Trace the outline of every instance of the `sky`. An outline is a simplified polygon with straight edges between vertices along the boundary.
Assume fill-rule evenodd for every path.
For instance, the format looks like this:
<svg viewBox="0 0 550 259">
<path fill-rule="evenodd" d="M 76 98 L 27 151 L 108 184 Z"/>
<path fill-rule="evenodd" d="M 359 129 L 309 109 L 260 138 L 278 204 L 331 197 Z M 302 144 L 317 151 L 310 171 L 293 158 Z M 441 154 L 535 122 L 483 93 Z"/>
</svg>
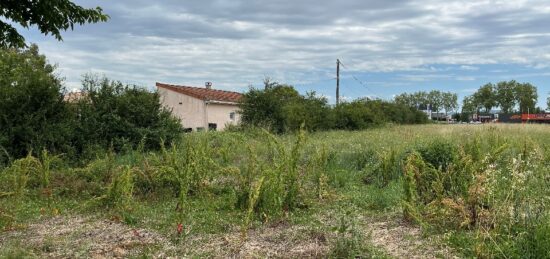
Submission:
<svg viewBox="0 0 550 259">
<path fill-rule="evenodd" d="M 100 6 L 111 18 L 107 23 L 80 25 L 62 34 L 64 41 L 58 42 L 52 37 L 42 35 L 34 28 L 19 30 L 29 42 L 36 43 L 51 62 L 58 65 L 58 73 L 64 78 L 67 89 L 78 89 L 84 73 L 97 73 L 113 79 L 154 89 L 155 82 L 201 86 L 207 81 L 213 82 L 213 88 L 243 92 L 251 86 L 261 87 L 263 79 L 268 76 L 279 82 L 293 85 L 302 93 L 313 91 L 328 98 L 331 103 L 335 102 L 335 81 L 336 59 L 342 60 L 340 94 L 345 101 L 361 97 L 375 97 L 388 100 L 398 93 L 433 89 L 458 93 L 460 98 L 471 94 L 484 83 L 516 79 L 521 82 L 529 82 L 538 87 L 539 105 L 545 107 L 550 88 L 550 2 L 546 0 L 520 1 L 509 0 L 493 1 L 419 0 L 415 1 L 395 0 L 279 0 L 275 1 L 253 0 L 167 0 L 163 1 L 139 0 L 77 0 L 76 3 L 86 7 Z"/>
</svg>

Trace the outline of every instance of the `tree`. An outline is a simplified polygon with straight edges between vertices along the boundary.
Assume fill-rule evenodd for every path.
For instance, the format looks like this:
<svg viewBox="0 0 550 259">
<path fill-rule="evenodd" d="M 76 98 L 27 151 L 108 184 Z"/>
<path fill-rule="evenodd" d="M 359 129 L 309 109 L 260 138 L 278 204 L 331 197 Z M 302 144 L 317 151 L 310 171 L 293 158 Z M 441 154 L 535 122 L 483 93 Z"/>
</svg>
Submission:
<svg viewBox="0 0 550 259">
<path fill-rule="evenodd" d="M 475 113 L 480 111 L 481 106 L 478 102 L 477 104 L 475 97 L 472 95 L 470 96 L 466 96 L 463 101 L 463 105 L 462 110 L 464 112 L 471 113 Z"/>
<path fill-rule="evenodd" d="M 516 105 L 517 98 L 516 97 L 516 89 L 519 84 L 514 80 L 506 82 L 505 81 L 497 83 L 495 90 L 496 90 L 496 100 L 501 109 L 503 113 L 509 113 L 513 112 L 513 109 Z"/>
<path fill-rule="evenodd" d="M 182 131 L 182 127 L 179 121 L 172 116 L 170 111 L 162 107 L 158 93 L 152 93 L 143 88 L 123 84 L 120 82 L 98 77 L 93 75 L 84 75 L 83 90 L 85 97 L 78 102 L 71 104 L 79 116 L 74 116 L 74 133 L 71 141 L 79 153 L 85 152 L 87 148 L 99 147 L 101 149 L 112 148 L 117 151 L 127 147 L 135 148 L 142 143 L 146 149 L 159 149 L 162 141 L 169 145 Z"/>
<path fill-rule="evenodd" d="M 428 97 L 428 93 L 427 93 L 423 91 L 420 91 L 412 94 L 414 102 L 416 103 L 417 109 L 427 110 L 428 108 L 429 102 Z"/>
<path fill-rule="evenodd" d="M 547 109 L 550 110 L 550 94 L 547 98 Z"/>
<path fill-rule="evenodd" d="M 411 94 L 405 93 L 401 93 L 403 94 L 396 95 L 394 98 L 394 102 L 398 104 L 405 105 L 409 107 L 412 107 L 417 108 L 417 104 L 415 100 L 414 101 L 414 96 Z"/>
<path fill-rule="evenodd" d="M 70 117 L 69 111 L 63 101 L 63 88 L 60 80 L 55 73 L 55 67 L 47 63 L 46 56 L 40 55 L 37 45 L 32 45 L 27 49 L 0 49 L 0 165 L 6 152 L 13 159 L 27 155 L 30 151 L 40 152 L 44 147 L 53 152 L 65 149 L 63 140 L 70 136 L 70 130 L 65 120 Z"/>
<path fill-rule="evenodd" d="M 308 92 L 305 96 L 301 96 L 284 105 L 283 110 L 285 117 L 285 127 L 287 130 L 294 131 L 300 129 L 301 125 L 304 124 L 305 129 L 312 131 L 317 130 L 327 130 L 332 126 L 333 120 L 331 113 L 330 107 L 328 104 L 328 100 L 324 97 L 317 96 L 315 92 Z"/>
<path fill-rule="evenodd" d="M 428 92 L 420 91 L 411 94 L 405 93 L 400 94 L 394 97 L 394 102 L 398 104 L 404 105 L 418 109 L 423 110 L 427 110 L 430 103 L 429 96 Z M 438 98 L 436 96 L 432 94 L 432 98 L 434 97 Z M 442 102 L 438 100 L 437 103 L 438 103 Z"/>
<path fill-rule="evenodd" d="M 91 9 L 87 9 L 77 5 L 68 0 L 2 0 L 0 3 L 0 16 L 5 17 L 6 19 L 18 24 L 25 28 L 36 25 L 41 32 L 46 35 L 51 34 L 58 40 L 63 40 L 60 31 L 72 30 L 75 25 L 82 25 L 86 23 L 94 23 L 107 21 L 109 16 L 103 13 L 102 9 L 98 7 Z M 0 47 L 5 48 L 9 47 L 22 48 L 26 46 L 24 37 L 11 25 L 4 21 L 0 20 Z"/>
<path fill-rule="evenodd" d="M 268 76 L 265 76 L 264 80 L 263 81 L 264 86 L 264 90 L 272 88 L 280 84 L 278 82 L 273 80 L 274 79 Z"/>
<path fill-rule="evenodd" d="M 240 102 L 241 114 L 242 115 L 241 119 L 243 124 L 263 127 L 267 127 L 276 132 L 281 133 L 288 129 L 285 128 L 285 115 L 284 106 L 293 102 L 300 98 L 299 93 L 291 86 L 282 84 L 278 84 L 274 86 L 263 90 L 252 88 L 246 93 L 244 95 Z"/>
<path fill-rule="evenodd" d="M 534 111 L 538 99 L 537 88 L 529 83 L 522 83 L 517 85 L 515 92 L 516 96 L 516 100 L 519 105 L 519 111 L 522 113 L 526 113 L 530 111 Z"/>
<path fill-rule="evenodd" d="M 482 107 L 485 108 L 485 112 L 488 113 L 497 105 L 496 99 L 496 95 L 494 89 L 495 88 L 493 84 L 489 83 L 481 87 L 480 87 L 476 93 L 474 93 L 474 97 L 476 104 L 481 104 Z"/>
<path fill-rule="evenodd" d="M 436 90 L 433 90 L 428 93 L 427 97 L 430 107 L 432 111 L 438 112 L 441 110 L 443 103 L 442 93 L 441 92 Z"/>
<path fill-rule="evenodd" d="M 442 98 L 442 106 L 445 111 L 446 115 L 447 115 L 449 111 L 453 111 L 457 109 L 458 107 L 458 98 L 457 94 L 449 92 L 445 92 L 441 94 Z"/>
</svg>

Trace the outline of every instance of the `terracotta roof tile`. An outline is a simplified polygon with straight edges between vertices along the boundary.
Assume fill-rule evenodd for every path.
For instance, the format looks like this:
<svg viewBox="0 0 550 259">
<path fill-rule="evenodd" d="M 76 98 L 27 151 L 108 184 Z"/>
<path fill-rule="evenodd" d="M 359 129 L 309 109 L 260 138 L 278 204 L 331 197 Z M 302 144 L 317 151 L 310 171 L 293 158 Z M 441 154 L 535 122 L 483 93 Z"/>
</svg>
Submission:
<svg viewBox="0 0 550 259">
<path fill-rule="evenodd" d="M 206 100 L 228 102 L 232 102 L 237 103 L 241 98 L 243 94 L 235 92 L 221 90 L 211 89 L 196 87 L 177 85 L 166 84 L 157 82 L 156 84 L 157 88 L 163 88 L 194 97 L 202 100 Z"/>
</svg>

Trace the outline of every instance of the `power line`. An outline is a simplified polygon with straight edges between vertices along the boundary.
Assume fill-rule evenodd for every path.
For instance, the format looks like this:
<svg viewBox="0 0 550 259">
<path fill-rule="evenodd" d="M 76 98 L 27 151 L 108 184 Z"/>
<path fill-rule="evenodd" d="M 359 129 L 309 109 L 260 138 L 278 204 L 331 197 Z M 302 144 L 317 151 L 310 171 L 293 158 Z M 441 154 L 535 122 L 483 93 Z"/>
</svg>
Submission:
<svg viewBox="0 0 550 259">
<path fill-rule="evenodd" d="M 350 72 L 351 77 L 366 89 L 376 97 L 379 98 L 381 97 L 378 95 L 368 87 L 366 83 L 361 80 L 358 79 L 355 75 Z M 340 59 L 339 63 L 342 65 L 343 68 L 348 69 L 348 67 L 344 64 L 343 64 Z"/>
</svg>

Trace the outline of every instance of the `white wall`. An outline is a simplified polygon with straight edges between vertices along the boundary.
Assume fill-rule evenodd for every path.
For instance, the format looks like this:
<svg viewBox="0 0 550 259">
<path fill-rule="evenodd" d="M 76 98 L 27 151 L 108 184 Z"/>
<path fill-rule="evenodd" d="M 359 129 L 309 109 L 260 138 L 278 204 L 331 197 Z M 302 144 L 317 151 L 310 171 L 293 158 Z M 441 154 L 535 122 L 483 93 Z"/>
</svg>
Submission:
<svg viewBox="0 0 550 259">
<path fill-rule="evenodd" d="M 207 123 L 205 120 L 205 104 L 203 100 L 202 100 L 160 87 L 157 88 L 157 89 L 160 96 L 160 100 L 162 105 L 172 111 L 173 115 L 181 120 L 181 122 L 184 128 L 191 128 L 195 131 L 197 127 L 203 127 L 207 128 Z"/>
<path fill-rule="evenodd" d="M 238 112 L 238 106 L 235 104 L 227 104 L 211 103 L 205 104 L 205 101 L 189 96 L 170 90 L 158 86 L 157 90 L 160 96 L 160 100 L 162 105 L 172 111 L 173 115 L 180 119 L 184 128 L 192 128 L 195 132 L 200 126 L 208 130 L 208 123 L 213 123 L 217 124 L 217 130 L 220 131 L 224 129 L 228 124 L 237 124 L 240 120 L 240 115 Z M 235 113 L 235 119 L 231 121 L 230 116 L 231 111 Z"/>
<path fill-rule="evenodd" d="M 226 104 L 209 103 L 207 106 L 208 123 L 216 123 L 218 132 L 225 129 L 226 125 L 232 124 L 234 125 L 240 122 L 240 115 L 238 112 L 238 106 L 233 104 Z M 234 112 L 235 114 L 234 120 L 230 120 L 230 113 Z"/>
</svg>

